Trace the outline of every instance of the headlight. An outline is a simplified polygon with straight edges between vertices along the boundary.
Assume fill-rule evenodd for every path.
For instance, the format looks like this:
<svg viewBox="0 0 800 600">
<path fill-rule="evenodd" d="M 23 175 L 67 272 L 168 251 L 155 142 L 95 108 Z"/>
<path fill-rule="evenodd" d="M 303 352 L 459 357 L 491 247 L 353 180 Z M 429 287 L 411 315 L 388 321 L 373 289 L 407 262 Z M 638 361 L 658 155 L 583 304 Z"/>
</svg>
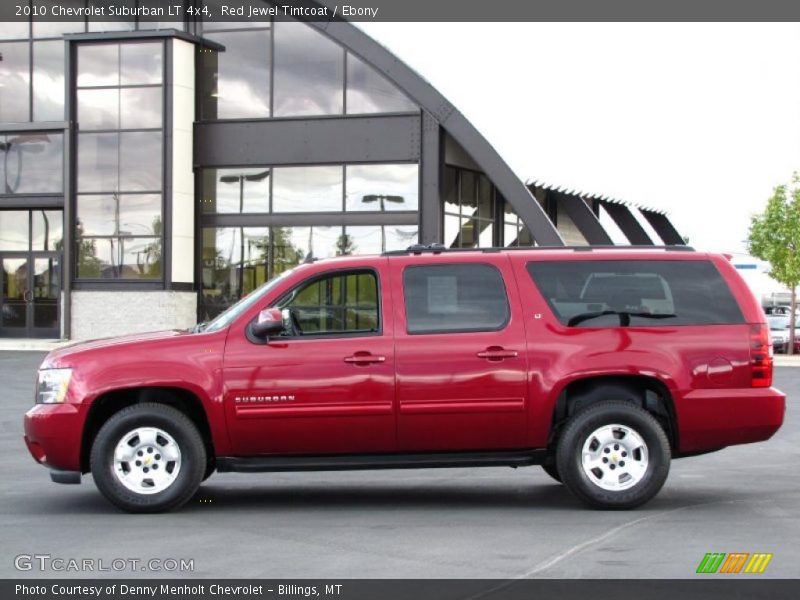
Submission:
<svg viewBox="0 0 800 600">
<path fill-rule="evenodd" d="M 43 369 L 38 372 L 38 377 L 36 389 L 36 404 L 47 404 L 60 403 L 64 402 L 72 373 L 72 369 Z"/>
</svg>

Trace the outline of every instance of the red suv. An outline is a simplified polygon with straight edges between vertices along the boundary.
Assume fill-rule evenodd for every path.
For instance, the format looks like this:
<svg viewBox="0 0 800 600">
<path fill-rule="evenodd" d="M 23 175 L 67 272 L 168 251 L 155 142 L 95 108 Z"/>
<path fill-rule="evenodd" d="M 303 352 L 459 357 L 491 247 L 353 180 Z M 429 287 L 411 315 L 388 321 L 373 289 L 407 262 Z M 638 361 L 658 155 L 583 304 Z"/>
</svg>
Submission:
<svg viewBox="0 0 800 600">
<path fill-rule="evenodd" d="M 50 468 L 53 482 L 76 483 L 90 471 L 99 490 L 118 507 L 133 512 L 163 511 L 183 505 L 214 470 L 246 472 L 437 467 L 540 465 L 585 503 L 598 508 L 632 508 L 654 497 L 666 480 L 671 460 L 770 438 L 782 424 L 786 397 L 773 387 L 769 328 L 758 303 L 727 258 L 679 248 L 537 248 L 458 251 L 416 246 L 402 252 L 310 262 L 279 275 L 212 320 L 189 331 L 169 331 L 81 343 L 49 353 L 39 370 L 35 406 L 25 415 L 25 440 L 34 459 Z"/>
</svg>

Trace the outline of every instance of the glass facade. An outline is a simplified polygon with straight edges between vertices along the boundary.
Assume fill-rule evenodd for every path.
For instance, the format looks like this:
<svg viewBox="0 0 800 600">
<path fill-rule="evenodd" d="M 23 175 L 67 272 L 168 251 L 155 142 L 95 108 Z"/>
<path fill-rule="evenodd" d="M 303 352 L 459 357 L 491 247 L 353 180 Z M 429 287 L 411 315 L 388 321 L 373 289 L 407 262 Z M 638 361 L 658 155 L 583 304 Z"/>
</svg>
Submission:
<svg viewBox="0 0 800 600">
<path fill-rule="evenodd" d="M 348 114 L 407 112 L 417 110 L 416 105 L 382 75 L 370 67 L 355 55 L 348 53 L 347 60 L 347 86 L 346 105 Z"/>
<path fill-rule="evenodd" d="M 403 249 L 417 242 L 419 228 L 415 225 L 404 226 L 376 225 L 370 226 L 204 227 L 202 233 L 202 280 L 201 319 L 208 320 L 271 278 L 301 263 L 308 258 L 324 258 L 352 254 L 375 254 L 383 251 Z"/>
<path fill-rule="evenodd" d="M 444 244 L 449 247 L 465 248 L 476 247 L 493 247 L 495 238 L 495 190 L 488 178 L 481 173 L 448 165 L 445 169 L 444 192 Z"/>
<path fill-rule="evenodd" d="M 163 115 L 163 61 L 164 45 L 162 41 L 91 44 L 80 45 L 77 50 L 76 89 L 78 125 L 76 233 L 77 275 L 78 279 L 161 279 L 162 261 Z"/>
<path fill-rule="evenodd" d="M 164 23 L 120 20 L 114 21 L 5 23 L 0 30 L 0 123 L 70 121 L 70 130 L 16 133 L 0 131 L 0 199 L 13 197 L 14 207 L 26 202 L 29 210 L 0 210 L 0 253 L 27 252 L 31 257 L 2 265 L 10 282 L 28 274 L 43 286 L 60 284 L 60 259 L 32 254 L 63 252 L 63 211 L 33 209 L 57 204 L 69 181 L 72 235 L 65 258 L 72 267 L 70 285 L 79 290 L 159 289 L 194 283 L 203 320 L 213 316 L 267 280 L 308 259 L 399 250 L 420 241 L 420 191 L 419 140 L 414 137 L 407 152 L 380 152 L 395 162 L 373 162 L 381 159 L 365 154 L 346 165 L 329 139 L 323 145 L 335 150 L 307 165 L 301 156 L 287 165 L 238 165 L 215 159 L 213 169 L 193 158 L 195 171 L 172 174 L 169 169 L 187 157 L 169 147 L 173 125 L 167 107 L 167 55 L 183 66 L 179 41 L 135 35 L 64 39 L 64 33 L 137 31 L 162 27 L 187 29 L 220 45 L 219 51 L 197 45 L 196 104 L 198 121 L 284 119 L 298 122 L 279 125 L 303 128 L 305 118 L 399 113 L 420 114 L 420 108 L 376 69 L 311 24 L 282 21 Z M 529 232 L 481 172 L 447 165 L 443 189 L 444 242 L 450 247 L 532 244 Z M 171 233 L 164 225 L 165 210 L 175 202 L 189 202 L 194 183 L 196 219 Z M 243 124 L 199 126 L 227 137 Z M 38 317 L 16 315 L 29 326 L 49 320 L 40 310 Z M 116 5 L 135 6 L 159 0 L 119 0 Z M 172 268 L 165 274 L 164 248 L 172 251 Z M 85 0 L 59 0 L 63 6 L 85 6 Z M 65 81 L 65 60 L 71 60 L 72 81 Z M 69 154 L 73 173 L 63 173 L 64 156 Z M 172 101 L 192 103 L 176 89 Z M 65 88 L 69 88 L 70 114 L 65 114 Z M 352 119 L 346 125 L 356 128 L 368 119 Z M 192 271 L 180 261 L 194 260 Z M 192 130 L 186 121 L 179 134 Z"/>
<path fill-rule="evenodd" d="M 330 115 L 412 112 L 419 111 L 418 107 L 380 73 L 314 28 L 304 23 L 285 21 L 264 21 L 203 23 L 204 37 L 223 46 L 224 50 L 200 49 L 200 98 L 201 118 L 205 120 L 281 117 L 308 117 Z"/>
<path fill-rule="evenodd" d="M 363 211 L 376 212 L 417 211 L 419 206 L 419 169 L 417 164 L 366 164 L 362 165 L 318 165 L 298 167 L 261 167 L 202 169 L 201 212 L 209 214 L 298 213 L 329 213 Z"/>
<path fill-rule="evenodd" d="M 37 132 L 35 133 L 16 133 L 0 134 L 0 195 L 33 194 L 63 194 L 63 134 L 50 132 Z"/>
<path fill-rule="evenodd" d="M 222 52 L 203 50 L 202 72 L 204 91 L 202 98 L 201 114 L 204 119 L 265 118 L 271 117 L 270 91 L 271 83 L 270 71 L 271 37 L 271 28 L 226 32 L 215 32 L 206 36 L 209 40 L 219 43 L 226 49 Z M 239 24 L 233 23 L 226 23 L 222 25 L 234 26 Z"/>
</svg>

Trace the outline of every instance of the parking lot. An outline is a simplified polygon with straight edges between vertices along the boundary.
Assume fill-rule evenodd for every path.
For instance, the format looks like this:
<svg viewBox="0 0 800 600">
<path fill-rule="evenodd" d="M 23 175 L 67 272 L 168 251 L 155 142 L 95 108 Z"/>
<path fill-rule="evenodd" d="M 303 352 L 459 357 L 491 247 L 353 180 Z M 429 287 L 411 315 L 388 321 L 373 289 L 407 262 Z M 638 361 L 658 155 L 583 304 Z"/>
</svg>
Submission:
<svg viewBox="0 0 800 600">
<path fill-rule="evenodd" d="M 216 474 L 209 479 L 191 503 L 175 514 L 129 515 L 118 512 L 100 496 L 88 476 L 79 487 L 51 484 L 46 470 L 33 462 L 22 441 L 22 415 L 32 402 L 35 371 L 43 355 L 35 352 L 0 352 L 0 424 L 0 466 L 0 527 L 3 541 L 0 553 L 1 577 L 116 576 L 315 578 L 511 578 L 519 577 L 672 578 L 694 577 L 696 567 L 706 552 L 769 552 L 775 555 L 762 577 L 798 577 L 800 560 L 800 420 L 797 409 L 800 392 L 800 368 L 776 368 L 776 384 L 790 396 L 784 428 L 770 442 L 732 448 L 714 454 L 675 461 L 661 495 L 639 510 L 627 512 L 600 512 L 586 509 L 537 467 L 314 473 Z M 16 571 L 14 557 L 23 554 L 44 554 L 67 559 L 194 559 L 194 572 L 48 573 Z"/>
</svg>

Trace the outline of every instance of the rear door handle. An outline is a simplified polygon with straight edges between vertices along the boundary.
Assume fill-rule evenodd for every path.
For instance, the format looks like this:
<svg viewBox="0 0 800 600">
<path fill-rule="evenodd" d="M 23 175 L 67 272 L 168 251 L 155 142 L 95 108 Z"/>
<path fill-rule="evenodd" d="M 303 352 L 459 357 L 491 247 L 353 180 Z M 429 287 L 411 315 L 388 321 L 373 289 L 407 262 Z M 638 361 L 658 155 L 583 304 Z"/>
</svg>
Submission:
<svg viewBox="0 0 800 600">
<path fill-rule="evenodd" d="M 344 358 L 345 363 L 359 364 L 364 365 L 374 363 L 384 363 L 386 359 L 384 356 L 374 355 L 367 352 L 356 352 L 355 354 Z"/>
<path fill-rule="evenodd" d="M 477 352 L 477 357 L 492 361 L 499 361 L 508 358 L 513 358 L 518 356 L 518 352 L 513 350 L 507 350 L 501 347 L 494 346 L 486 348 L 484 351 Z"/>
</svg>

